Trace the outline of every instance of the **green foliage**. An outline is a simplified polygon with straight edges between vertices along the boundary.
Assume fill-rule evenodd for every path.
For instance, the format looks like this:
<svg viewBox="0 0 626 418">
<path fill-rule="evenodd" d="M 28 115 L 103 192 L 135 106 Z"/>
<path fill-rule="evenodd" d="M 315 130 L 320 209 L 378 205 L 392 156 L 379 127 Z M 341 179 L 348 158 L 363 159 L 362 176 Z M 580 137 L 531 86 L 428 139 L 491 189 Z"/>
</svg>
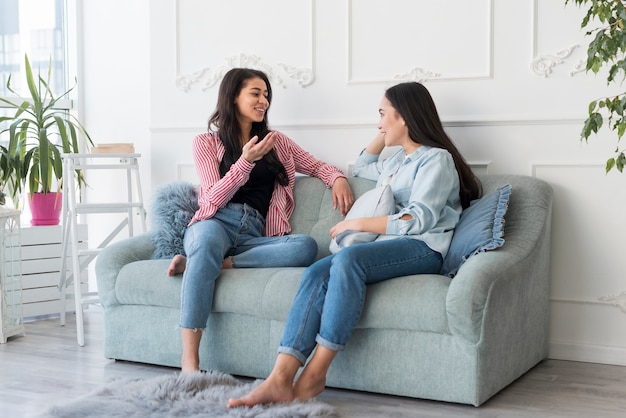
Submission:
<svg viewBox="0 0 626 418">
<path fill-rule="evenodd" d="M 10 196 L 16 204 L 28 179 L 30 193 L 38 192 L 49 193 L 54 179 L 58 180 L 58 192 L 62 185 L 62 153 L 81 153 L 79 134 L 84 136 L 90 145 L 94 145 L 86 130 L 74 116 L 66 111 L 55 108 L 60 99 L 68 96 L 73 87 L 57 97 L 55 97 L 49 86 L 51 75 L 51 61 L 45 80 L 40 73 L 35 78 L 27 54 L 25 60 L 26 79 L 30 95 L 30 98 L 22 98 L 11 86 L 11 76 L 7 81 L 7 89 L 18 97 L 18 101 L 0 98 L 1 101 L 15 109 L 15 115 L 6 117 L 0 117 L 0 122 L 8 122 L 9 126 L 0 133 L 9 133 L 9 142 L 8 149 L 0 145 L 0 168 L 2 172 L 1 181 L 8 186 Z M 84 182 L 84 178 L 78 173 L 78 183 Z"/>
<path fill-rule="evenodd" d="M 601 26 L 588 29 L 586 36 L 593 36 L 593 40 L 589 44 L 587 52 L 586 70 L 596 74 L 604 67 L 608 67 L 607 85 L 616 82 L 620 78 L 622 82 L 626 76 L 626 30 L 623 25 L 626 20 L 626 6 L 624 0 L 565 0 L 565 4 L 574 3 L 579 6 L 589 7 L 581 25 L 583 29 L 599 22 Z M 615 167 L 622 172 L 626 164 L 626 157 L 625 152 L 619 145 L 621 139 L 626 131 L 626 92 L 610 97 L 606 97 L 590 102 L 588 109 L 588 115 L 581 132 L 581 139 L 587 141 L 591 134 L 596 134 L 606 121 L 606 125 L 617 134 L 618 145 L 615 151 L 615 157 L 608 159 L 606 165 L 606 173 Z"/>
</svg>

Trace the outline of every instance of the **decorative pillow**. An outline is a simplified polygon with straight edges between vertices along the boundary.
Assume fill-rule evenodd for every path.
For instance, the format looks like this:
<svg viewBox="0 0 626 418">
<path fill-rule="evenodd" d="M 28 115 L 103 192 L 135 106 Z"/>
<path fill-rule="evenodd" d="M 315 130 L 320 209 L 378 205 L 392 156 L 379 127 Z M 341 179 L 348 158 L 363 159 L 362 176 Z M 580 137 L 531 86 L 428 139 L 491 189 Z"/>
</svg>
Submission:
<svg viewBox="0 0 626 418">
<path fill-rule="evenodd" d="M 366 217 L 373 217 L 390 215 L 395 212 L 395 202 L 392 191 L 389 185 L 385 185 L 369 190 L 357 199 L 344 219 L 352 219 Z M 329 248 L 330 252 L 334 254 L 343 248 L 352 245 L 374 241 L 380 234 L 350 230 L 346 230 L 332 239 Z"/>
<path fill-rule="evenodd" d="M 470 257 L 478 253 L 496 249 L 504 245 L 504 216 L 508 208 L 511 190 L 511 184 L 506 184 L 479 199 L 472 201 L 469 207 L 464 210 L 457 225 L 447 254 L 442 264 L 441 274 L 454 277 L 463 263 L 467 261 Z"/>
<path fill-rule="evenodd" d="M 177 254 L 184 254 L 183 243 L 184 232 L 187 226 L 198 209 L 197 192 L 195 188 L 191 183 L 182 181 L 177 181 L 162 186 L 155 191 L 152 204 L 152 237 L 155 244 L 156 248 L 153 258 L 170 258 Z"/>
</svg>

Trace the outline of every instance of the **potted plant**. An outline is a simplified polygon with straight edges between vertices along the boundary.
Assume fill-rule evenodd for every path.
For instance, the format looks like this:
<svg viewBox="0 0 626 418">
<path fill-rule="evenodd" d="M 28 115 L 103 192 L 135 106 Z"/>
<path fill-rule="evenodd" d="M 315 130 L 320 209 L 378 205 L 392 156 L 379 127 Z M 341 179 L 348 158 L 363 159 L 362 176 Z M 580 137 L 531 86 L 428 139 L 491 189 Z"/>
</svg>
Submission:
<svg viewBox="0 0 626 418">
<path fill-rule="evenodd" d="M 0 164 L 2 171 L 2 182 L 7 185 L 9 195 L 17 207 L 28 182 L 28 194 L 32 217 L 31 224 L 36 225 L 58 225 L 62 202 L 61 191 L 63 184 L 62 153 L 80 153 L 83 145 L 93 145 L 91 138 L 80 122 L 70 112 L 58 108 L 58 101 L 67 97 L 74 87 L 55 97 L 50 87 L 51 71 L 51 60 L 45 80 L 39 72 L 35 78 L 27 55 L 25 55 L 25 72 L 30 97 L 26 98 L 19 95 L 11 86 L 11 76 L 7 81 L 7 89 L 18 97 L 18 101 L 0 98 L 1 101 L 15 109 L 15 115 L 6 117 L 0 117 L 0 122 L 10 123 L 1 133 L 8 132 L 9 147 L 1 149 Z M 76 174 L 77 183 L 67 186 L 79 186 L 84 183 L 84 178 L 78 170 Z M 40 203 L 50 206 L 51 213 L 39 207 Z"/>
</svg>

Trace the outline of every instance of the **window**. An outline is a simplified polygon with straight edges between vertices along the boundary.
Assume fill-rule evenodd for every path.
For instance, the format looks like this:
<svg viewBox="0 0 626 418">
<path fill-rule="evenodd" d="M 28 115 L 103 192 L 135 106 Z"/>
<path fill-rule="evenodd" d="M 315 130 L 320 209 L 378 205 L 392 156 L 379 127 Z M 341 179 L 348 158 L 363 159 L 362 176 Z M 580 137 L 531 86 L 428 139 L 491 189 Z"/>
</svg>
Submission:
<svg viewBox="0 0 626 418">
<path fill-rule="evenodd" d="M 68 85 L 66 23 L 66 0 L 0 0 L 0 95 L 5 96 L 13 95 L 6 89 L 7 80 L 11 74 L 11 85 L 14 90 L 21 93 L 28 87 L 24 85 L 24 55 L 27 53 L 34 72 L 37 73 L 40 68 L 44 74 L 52 61 L 51 73 L 52 77 L 50 86 L 55 96 L 67 90 Z"/>
</svg>

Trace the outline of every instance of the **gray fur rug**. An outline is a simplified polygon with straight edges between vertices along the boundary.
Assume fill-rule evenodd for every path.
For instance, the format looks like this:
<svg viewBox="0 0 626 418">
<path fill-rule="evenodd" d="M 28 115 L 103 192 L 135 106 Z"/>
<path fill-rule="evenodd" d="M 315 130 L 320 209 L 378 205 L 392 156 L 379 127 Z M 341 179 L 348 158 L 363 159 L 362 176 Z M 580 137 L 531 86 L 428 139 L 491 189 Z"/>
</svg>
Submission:
<svg viewBox="0 0 626 418">
<path fill-rule="evenodd" d="M 217 372 L 199 373 L 183 374 L 177 373 L 144 380 L 119 380 L 111 382 L 87 395 L 65 404 L 52 407 L 43 413 L 41 417 L 54 417 L 73 418 L 104 417 L 110 418 L 125 417 L 148 417 L 152 418 L 171 417 L 232 417 L 249 418 L 254 417 L 277 418 L 336 417 L 334 408 L 327 404 L 313 400 L 302 402 L 279 403 L 249 408 L 243 407 L 230 409 L 226 408 L 228 399 L 245 395 L 253 388 L 259 384 L 261 380 L 248 383 L 241 382 L 229 375 Z"/>
</svg>

